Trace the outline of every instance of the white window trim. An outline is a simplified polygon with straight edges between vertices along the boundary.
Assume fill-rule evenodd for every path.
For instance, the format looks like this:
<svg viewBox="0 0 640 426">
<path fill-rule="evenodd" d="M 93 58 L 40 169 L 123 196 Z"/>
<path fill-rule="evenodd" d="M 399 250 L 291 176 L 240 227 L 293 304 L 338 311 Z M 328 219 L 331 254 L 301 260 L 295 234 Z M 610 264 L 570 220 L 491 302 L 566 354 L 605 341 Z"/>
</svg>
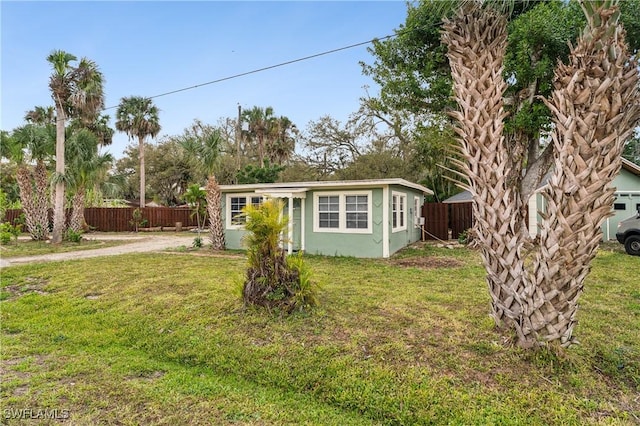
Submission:
<svg viewBox="0 0 640 426">
<path fill-rule="evenodd" d="M 264 201 L 265 197 L 263 195 L 254 193 L 227 193 L 225 199 L 225 229 L 234 230 L 244 229 L 245 225 L 243 224 L 233 224 L 231 218 L 231 198 L 239 198 L 244 197 L 246 200 L 246 205 L 251 205 L 251 198 L 260 197 Z"/>
<path fill-rule="evenodd" d="M 372 213 L 372 191 L 357 191 L 339 192 L 335 191 L 327 192 L 314 192 L 313 209 L 313 233 L 336 233 L 359 234 L 372 234 L 372 224 L 373 220 Z M 346 226 L 346 197 L 354 195 L 367 195 L 367 228 L 358 229 L 348 228 Z M 319 223 L 319 197 L 324 196 L 339 196 L 339 228 L 320 228 Z"/>
<path fill-rule="evenodd" d="M 403 231 L 407 229 L 407 193 L 392 191 L 392 195 L 391 199 L 392 203 L 391 208 L 391 217 L 392 233 Z M 395 227 L 393 225 L 393 217 L 394 213 L 393 208 L 393 197 L 399 197 L 404 199 L 403 206 L 403 210 L 398 211 L 402 216 L 403 221 L 399 221 L 401 216 L 398 216 L 398 223 L 401 222 L 404 224 L 401 226 L 399 225 Z M 399 207 L 400 203 L 398 198 L 397 206 Z"/>
<path fill-rule="evenodd" d="M 416 196 L 414 196 L 414 227 L 416 228 L 420 228 L 420 220 L 422 212 L 421 211 L 420 197 Z"/>
</svg>

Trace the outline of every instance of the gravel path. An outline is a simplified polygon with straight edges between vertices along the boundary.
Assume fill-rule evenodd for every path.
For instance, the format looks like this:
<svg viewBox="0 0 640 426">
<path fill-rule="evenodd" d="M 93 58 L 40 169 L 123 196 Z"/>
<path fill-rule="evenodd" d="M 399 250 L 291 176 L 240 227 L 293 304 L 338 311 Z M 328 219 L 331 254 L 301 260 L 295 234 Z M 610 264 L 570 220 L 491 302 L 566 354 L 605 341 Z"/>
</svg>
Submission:
<svg viewBox="0 0 640 426">
<path fill-rule="evenodd" d="M 117 246 L 69 252 L 38 255 L 32 256 L 5 258 L 0 259 L 0 267 L 6 267 L 23 264 L 61 261 L 122 254 L 160 251 L 171 248 L 176 248 L 180 246 L 191 246 L 195 237 L 195 234 L 181 235 L 149 235 L 145 236 L 133 235 L 107 235 L 91 234 L 84 237 L 88 240 L 130 240 L 132 241 Z"/>
</svg>

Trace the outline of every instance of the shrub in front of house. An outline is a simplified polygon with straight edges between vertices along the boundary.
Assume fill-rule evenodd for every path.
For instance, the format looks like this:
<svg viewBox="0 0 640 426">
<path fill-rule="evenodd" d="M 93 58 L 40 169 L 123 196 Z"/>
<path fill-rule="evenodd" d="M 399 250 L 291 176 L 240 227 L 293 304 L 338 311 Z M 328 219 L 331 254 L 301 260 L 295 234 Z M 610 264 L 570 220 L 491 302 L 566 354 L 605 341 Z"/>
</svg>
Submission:
<svg viewBox="0 0 640 426">
<path fill-rule="evenodd" d="M 288 256 L 281 245 L 282 241 L 281 236 L 288 225 L 288 218 L 281 214 L 283 206 L 282 202 L 278 200 L 270 200 L 256 206 L 250 205 L 244 209 L 245 228 L 248 232 L 244 239 L 249 263 L 243 288 L 243 299 L 245 304 L 257 305 L 280 310 L 290 313 L 297 310 L 305 310 L 317 305 L 317 286 L 311 281 L 311 274 L 300 253 L 294 256 Z"/>
</svg>

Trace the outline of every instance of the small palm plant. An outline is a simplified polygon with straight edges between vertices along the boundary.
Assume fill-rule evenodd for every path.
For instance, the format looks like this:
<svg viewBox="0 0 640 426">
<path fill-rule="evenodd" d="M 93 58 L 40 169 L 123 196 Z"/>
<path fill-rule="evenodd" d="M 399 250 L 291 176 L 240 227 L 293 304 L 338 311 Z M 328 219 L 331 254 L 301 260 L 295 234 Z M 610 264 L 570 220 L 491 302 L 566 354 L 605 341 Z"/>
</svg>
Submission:
<svg viewBox="0 0 640 426">
<path fill-rule="evenodd" d="M 199 187 L 201 186 L 197 184 L 191 184 L 188 188 L 186 192 L 184 193 L 183 198 L 188 204 L 192 210 L 191 219 L 195 214 L 197 221 L 197 237 L 194 239 L 193 248 L 202 248 L 202 243 L 201 232 L 204 224 L 207 220 L 207 192 Z"/>
<path fill-rule="evenodd" d="M 186 202 L 192 210 L 192 216 L 196 216 L 198 231 L 198 235 L 200 235 L 201 230 L 207 220 L 207 202 L 206 198 L 207 194 L 205 190 L 201 189 L 200 185 L 196 184 L 192 184 L 187 189 L 183 196 L 184 201 Z"/>
<path fill-rule="evenodd" d="M 270 200 L 257 206 L 250 205 L 245 208 L 246 226 L 247 234 L 244 241 L 246 245 L 249 265 L 243 289 L 243 299 L 246 304 L 264 306 L 270 309 L 279 309 L 289 313 L 294 311 L 307 309 L 317 305 L 317 286 L 311 282 L 309 270 L 303 261 L 301 255 L 288 258 L 285 251 L 281 246 L 281 236 L 288 224 L 288 218 L 281 215 L 283 204 L 280 200 Z"/>
</svg>

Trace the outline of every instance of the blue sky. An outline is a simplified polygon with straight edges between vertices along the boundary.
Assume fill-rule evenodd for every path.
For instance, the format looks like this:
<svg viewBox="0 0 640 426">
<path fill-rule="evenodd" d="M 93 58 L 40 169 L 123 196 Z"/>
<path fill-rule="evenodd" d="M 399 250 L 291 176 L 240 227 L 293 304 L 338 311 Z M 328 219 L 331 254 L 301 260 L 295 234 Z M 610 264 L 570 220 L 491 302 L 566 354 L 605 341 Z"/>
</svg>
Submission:
<svg viewBox="0 0 640 426">
<path fill-rule="evenodd" d="M 105 76 L 106 107 L 116 107 L 123 96 L 152 96 L 392 34 L 406 18 L 405 1 L 351 1 L 224 2 L 214 1 L 180 2 L 152 1 L 72 2 L 20 2 L 2 0 L 1 6 L 1 129 L 11 130 L 23 123 L 24 113 L 36 106 L 52 105 L 47 83 L 52 70 L 45 57 L 55 48 L 96 61 Z M 373 94 L 378 90 L 369 78 L 362 75 L 359 61 L 373 62 L 366 45 L 279 68 L 154 99 L 161 112 L 162 134 L 178 134 L 196 118 L 214 125 L 221 117 L 236 117 L 238 103 L 244 108 L 272 106 L 278 115 L 286 115 L 301 129 L 326 114 L 343 121 L 358 108 L 358 99 L 365 94 L 363 86 L 369 85 Z M 129 142 L 125 134 L 116 134 L 113 144 L 108 150 L 118 157 Z M 116 110 L 112 108 L 104 111 L 113 117 Z"/>
</svg>

